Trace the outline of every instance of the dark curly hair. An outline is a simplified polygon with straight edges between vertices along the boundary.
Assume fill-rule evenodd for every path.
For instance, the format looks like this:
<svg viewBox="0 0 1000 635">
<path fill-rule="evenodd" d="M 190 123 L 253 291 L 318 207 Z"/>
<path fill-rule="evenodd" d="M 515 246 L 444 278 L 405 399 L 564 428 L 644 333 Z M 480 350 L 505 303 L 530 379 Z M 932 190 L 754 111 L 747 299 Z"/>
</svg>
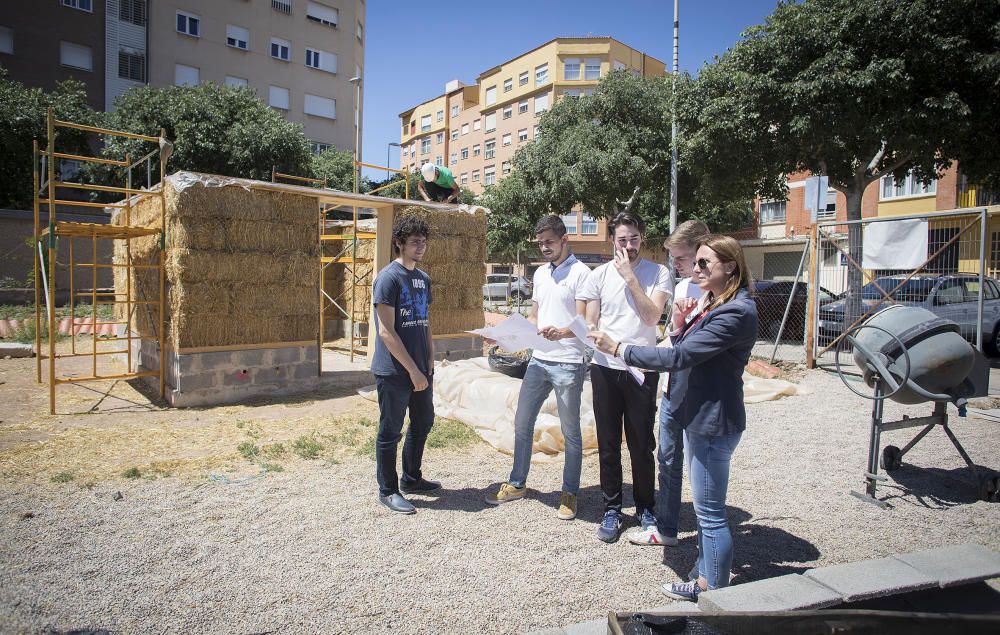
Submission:
<svg viewBox="0 0 1000 635">
<path fill-rule="evenodd" d="M 415 216 L 402 216 L 395 221 L 392 234 L 392 238 L 394 253 L 399 254 L 400 252 L 399 243 L 405 243 L 410 236 L 421 236 L 427 239 L 430 235 L 430 231 L 427 222 Z"/>
</svg>

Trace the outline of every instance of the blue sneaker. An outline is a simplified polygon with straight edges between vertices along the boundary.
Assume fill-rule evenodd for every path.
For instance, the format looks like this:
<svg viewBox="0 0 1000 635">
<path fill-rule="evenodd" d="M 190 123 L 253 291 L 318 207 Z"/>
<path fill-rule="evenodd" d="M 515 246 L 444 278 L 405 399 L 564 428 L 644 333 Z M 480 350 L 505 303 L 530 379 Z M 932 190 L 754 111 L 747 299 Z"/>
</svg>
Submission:
<svg viewBox="0 0 1000 635">
<path fill-rule="evenodd" d="M 601 524 L 596 531 L 598 539 L 607 543 L 612 543 L 617 541 L 622 524 L 620 512 L 609 508 L 605 513 Z"/>
<path fill-rule="evenodd" d="M 657 521 L 655 516 L 650 509 L 643 509 L 636 515 L 639 523 L 642 529 L 645 530 L 656 527 Z"/>
<path fill-rule="evenodd" d="M 665 595 L 674 599 L 695 602 L 697 603 L 698 595 L 703 591 L 697 581 L 690 581 L 681 583 L 667 583 L 662 585 L 661 589 Z"/>
</svg>

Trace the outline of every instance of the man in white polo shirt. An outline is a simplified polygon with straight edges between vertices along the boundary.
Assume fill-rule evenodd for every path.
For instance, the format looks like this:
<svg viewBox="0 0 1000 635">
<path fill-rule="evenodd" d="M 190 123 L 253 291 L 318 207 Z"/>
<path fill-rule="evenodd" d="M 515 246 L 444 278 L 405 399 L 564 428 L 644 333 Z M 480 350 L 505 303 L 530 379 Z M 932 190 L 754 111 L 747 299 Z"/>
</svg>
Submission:
<svg viewBox="0 0 1000 635">
<path fill-rule="evenodd" d="M 570 520 L 576 516 L 582 461 L 582 439 L 580 425 L 580 403 L 586 368 L 583 343 L 573 335 L 568 326 L 576 315 L 584 315 L 585 303 L 576 299 L 591 270 L 571 254 L 565 225 L 559 216 L 549 215 L 540 220 L 535 227 L 538 248 L 548 264 L 537 268 L 533 278 L 533 296 L 529 320 L 538 326 L 540 334 L 550 340 L 559 342 L 562 348 L 548 352 L 534 351 L 521 385 L 515 417 L 514 465 L 508 481 L 500 485 L 498 492 L 486 496 L 486 502 L 495 505 L 524 498 L 527 492 L 526 481 L 530 466 L 536 417 L 550 392 L 555 392 L 565 450 L 562 490 L 558 515 L 559 519 Z"/>
<path fill-rule="evenodd" d="M 622 522 L 622 469 L 621 450 L 623 429 L 631 460 L 633 483 L 633 496 L 640 525 L 644 528 L 656 525 L 654 512 L 655 472 L 653 423 L 658 372 L 643 372 L 640 383 L 620 359 L 596 353 L 590 369 L 599 453 L 600 479 L 606 509 L 596 537 L 608 543 L 618 540 Z M 666 267 L 639 257 L 645 226 L 644 221 L 633 213 L 623 212 L 610 221 L 608 226 L 616 259 L 593 270 L 577 299 L 586 301 L 586 319 L 589 325 L 612 335 L 616 341 L 644 346 L 656 346 L 656 327 L 665 305 L 673 295 L 673 278 Z"/>
</svg>

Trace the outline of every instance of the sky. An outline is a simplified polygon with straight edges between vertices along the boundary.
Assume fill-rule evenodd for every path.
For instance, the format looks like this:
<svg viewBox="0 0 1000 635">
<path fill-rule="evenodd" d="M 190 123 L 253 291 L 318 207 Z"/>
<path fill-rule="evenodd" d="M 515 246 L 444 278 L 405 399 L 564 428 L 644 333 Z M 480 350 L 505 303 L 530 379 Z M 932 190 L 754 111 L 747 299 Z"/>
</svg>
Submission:
<svg viewBox="0 0 1000 635">
<path fill-rule="evenodd" d="M 387 151 L 391 152 L 390 166 L 398 166 L 400 150 L 387 144 L 400 141 L 398 113 L 443 93 L 445 84 L 455 78 L 472 86 L 480 73 L 530 50 L 554 38 L 566 36 L 610 36 L 671 66 L 673 3 L 669 0 L 578 0 L 571 2 L 552 0 L 507 0 L 503 2 L 442 3 L 429 1 L 368 0 L 366 26 L 364 123 L 362 144 L 364 161 L 385 166 Z M 680 0 L 679 62 L 681 70 L 695 74 L 702 65 L 732 46 L 746 27 L 761 23 L 777 4 L 777 0 Z M 365 169 L 365 173 L 378 180 L 385 178 L 384 172 Z"/>
</svg>

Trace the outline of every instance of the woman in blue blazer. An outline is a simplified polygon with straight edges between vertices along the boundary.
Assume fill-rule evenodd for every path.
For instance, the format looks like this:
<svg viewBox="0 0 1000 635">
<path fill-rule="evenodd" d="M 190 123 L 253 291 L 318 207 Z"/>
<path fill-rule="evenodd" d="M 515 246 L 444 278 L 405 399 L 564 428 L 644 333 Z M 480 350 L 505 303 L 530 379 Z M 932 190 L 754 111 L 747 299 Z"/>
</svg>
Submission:
<svg viewBox="0 0 1000 635">
<path fill-rule="evenodd" d="M 699 245 L 692 279 L 703 291 L 702 299 L 678 298 L 674 305 L 671 336 L 673 348 L 635 346 L 616 342 L 602 332 L 594 331 L 590 335 L 599 350 L 621 358 L 632 367 L 670 372 L 669 399 L 672 416 L 684 430 L 694 508 L 698 519 L 698 580 L 663 585 L 663 591 L 673 598 L 695 601 L 701 591 L 727 586 L 729 582 L 733 548 L 725 507 L 731 457 L 746 427 L 742 376 L 755 342 L 758 325 L 756 306 L 750 295 L 751 279 L 739 242 L 727 236 L 711 235 Z"/>
</svg>

